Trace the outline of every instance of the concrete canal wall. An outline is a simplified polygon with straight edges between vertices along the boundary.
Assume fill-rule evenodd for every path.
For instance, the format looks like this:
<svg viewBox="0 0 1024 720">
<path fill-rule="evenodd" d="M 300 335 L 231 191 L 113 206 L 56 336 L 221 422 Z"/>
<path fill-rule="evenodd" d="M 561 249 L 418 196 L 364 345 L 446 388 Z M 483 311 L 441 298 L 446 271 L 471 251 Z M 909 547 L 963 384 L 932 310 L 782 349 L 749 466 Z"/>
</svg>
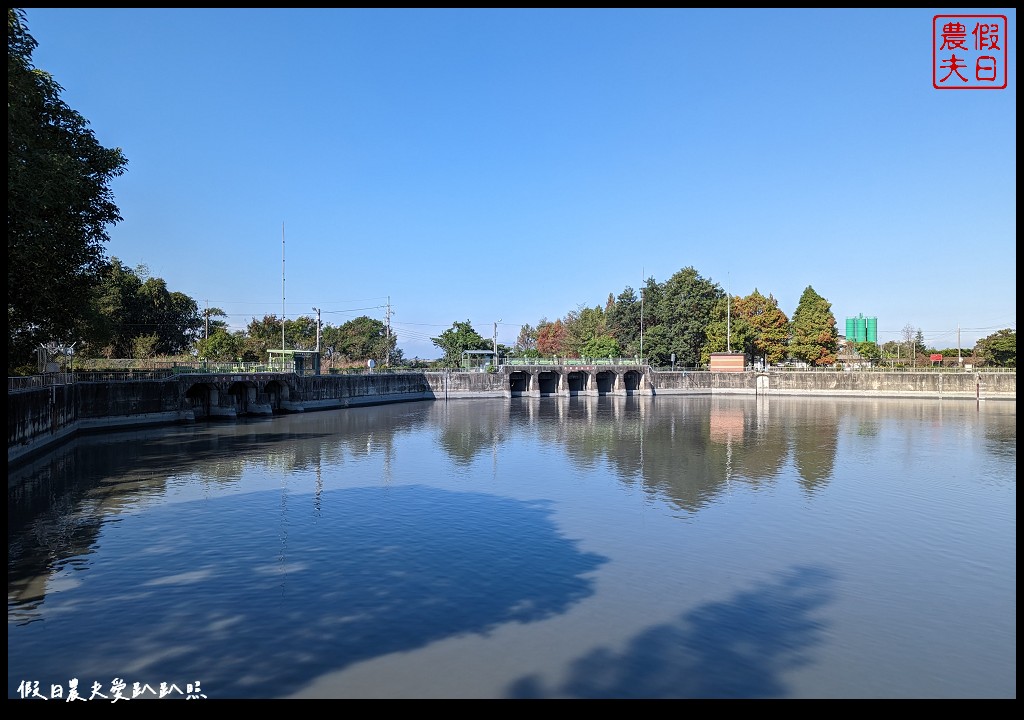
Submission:
<svg viewBox="0 0 1024 720">
<path fill-rule="evenodd" d="M 737 394 L 849 396 L 985 399 L 1016 399 L 1016 374 L 996 372 L 960 373 L 925 372 L 809 371 L 782 371 L 727 373 L 654 371 L 652 375 L 655 395 L 694 394 Z"/>
<path fill-rule="evenodd" d="M 8 392 L 8 464 L 18 463 L 80 433 L 219 418 L 228 420 L 241 416 L 343 408 L 385 403 L 447 399 L 592 395 L 665 395 L 712 394 L 853 396 L 994 400 L 1016 400 L 1016 373 L 860 372 L 783 371 L 730 373 L 671 371 L 627 370 L 637 376 L 637 384 L 587 382 L 576 377 L 573 383 L 552 380 L 541 386 L 552 388 L 550 393 L 532 389 L 515 392 L 522 367 L 492 373 L 432 372 L 350 375 L 306 375 L 259 373 L 232 375 L 182 375 L 160 380 L 137 380 L 110 382 L 80 382 Z M 568 367 L 563 377 L 580 375 L 580 367 Z M 544 375 L 558 375 L 557 369 L 543 368 Z M 539 385 L 527 382 L 521 387 L 534 388 Z"/>
</svg>

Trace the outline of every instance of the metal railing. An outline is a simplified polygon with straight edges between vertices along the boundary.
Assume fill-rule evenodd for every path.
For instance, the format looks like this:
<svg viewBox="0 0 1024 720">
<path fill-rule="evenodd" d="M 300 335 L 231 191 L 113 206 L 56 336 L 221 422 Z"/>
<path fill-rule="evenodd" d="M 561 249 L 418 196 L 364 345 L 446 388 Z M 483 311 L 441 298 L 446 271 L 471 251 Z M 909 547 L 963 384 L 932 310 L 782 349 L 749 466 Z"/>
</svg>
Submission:
<svg viewBox="0 0 1024 720">
<path fill-rule="evenodd" d="M 918 367 L 860 366 L 771 366 L 763 368 L 747 365 L 743 372 L 808 372 L 813 373 L 836 372 L 889 373 L 949 373 L 953 374 L 998 373 L 1015 373 L 1017 368 L 993 367 L 976 367 L 969 369 L 951 366 L 947 367 L 934 367 L 926 366 Z M 685 367 L 677 365 L 673 368 L 669 366 L 651 366 L 654 372 L 684 371 L 689 372 L 705 372 L 711 369 L 707 366 Z"/>
<path fill-rule="evenodd" d="M 29 390 L 44 387 L 72 384 L 74 381 L 74 377 L 72 373 L 49 373 L 44 375 L 26 376 L 17 376 L 8 378 L 9 392 L 24 390 Z"/>
<path fill-rule="evenodd" d="M 73 382 L 107 382 L 122 381 L 155 380 L 165 379 L 173 374 L 170 370 L 137 370 L 115 371 L 76 371 L 73 375 Z"/>
<path fill-rule="evenodd" d="M 72 384 L 76 382 L 113 382 L 163 379 L 182 374 L 294 373 L 294 363 L 286 362 L 283 369 L 280 364 L 270 365 L 263 363 L 198 363 L 193 364 L 178 364 L 168 369 L 153 370 L 97 371 L 78 371 L 29 376 L 12 376 L 8 378 L 8 391 L 12 392 Z M 826 367 L 771 366 L 763 370 L 748 366 L 744 372 L 799 372 L 804 373 L 847 372 L 896 374 L 901 373 L 948 373 L 952 374 L 999 373 L 1016 373 L 1016 367 L 986 367 L 966 369 L 961 367 L 916 367 L 892 368 L 883 366 L 842 368 Z M 613 358 L 595 359 L 573 358 L 507 358 L 498 366 L 546 366 L 637 365 L 641 364 L 636 358 Z M 371 369 L 357 367 L 351 368 L 322 370 L 320 375 L 357 374 L 393 374 L 435 372 L 462 373 L 480 373 L 480 368 L 379 367 Z M 651 366 L 653 372 L 708 372 L 708 366 L 678 366 Z"/>
<path fill-rule="evenodd" d="M 643 365 L 647 362 L 635 357 L 581 358 L 577 357 L 571 358 L 554 356 L 552 357 L 506 357 L 500 360 L 499 364 L 509 366 L 570 366 L 579 365 L 583 366 L 600 365 Z"/>
<path fill-rule="evenodd" d="M 295 361 L 279 361 L 271 363 L 249 362 L 223 362 L 195 361 L 196 362 L 175 363 L 170 370 L 173 375 L 188 374 L 232 374 L 255 373 L 295 373 Z"/>
<path fill-rule="evenodd" d="M 770 372 L 774 371 L 795 372 L 852 372 L 875 373 L 953 373 L 957 374 L 994 373 L 1016 373 L 1016 368 L 999 367 L 991 366 L 966 368 L 954 366 L 919 366 L 891 367 L 886 365 L 866 366 L 847 365 L 838 367 L 832 366 L 819 367 L 815 366 L 802 367 L 790 366 L 770 366 L 764 370 Z"/>
</svg>

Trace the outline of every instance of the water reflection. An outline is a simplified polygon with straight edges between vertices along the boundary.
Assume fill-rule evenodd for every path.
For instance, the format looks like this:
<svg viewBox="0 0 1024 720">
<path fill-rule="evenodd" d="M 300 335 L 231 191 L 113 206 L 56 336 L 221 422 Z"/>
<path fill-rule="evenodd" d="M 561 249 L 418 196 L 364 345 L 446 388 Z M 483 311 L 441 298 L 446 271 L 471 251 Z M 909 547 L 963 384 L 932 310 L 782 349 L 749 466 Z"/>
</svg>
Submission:
<svg viewBox="0 0 1024 720">
<path fill-rule="evenodd" d="M 412 403 L 85 437 L 8 474 L 9 695 L 23 678 L 58 684 L 75 675 L 108 683 L 113 676 L 153 683 L 200 681 L 220 697 L 279 697 L 308 690 L 310 681 L 459 643 L 469 636 L 509 638 L 530 625 L 540 636 L 538 656 L 507 664 L 503 647 L 465 658 L 465 666 L 492 661 L 500 693 L 517 697 L 785 697 L 800 693 L 793 679 L 816 665 L 834 697 L 851 687 L 867 696 L 898 684 L 890 667 L 908 664 L 906 690 L 964 687 L 984 695 L 1004 694 L 1015 673 L 1015 404 L 772 397 L 612 397 L 608 396 Z M 563 650 L 562 667 L 533 671 Z M 621 621 L 630 624 L 612 639 L 604 632 Z M 847 651 L 867 647 L 854 663 Z M 444 672 L 427 666 L 416 677 Z"/>
<path fill-rule="evenodd" d="M 17 674 L 53 683 L 76 677 L 107 679 L 131 672 L 134 678 L 155 685 L 162 681 L 192 682 L 191 672 L 221 697 L 271 697 L 293 692 L 312 676 L 381 654 L 410 650 L 448 636 L 484 632 L 506 622 L 534 622 L 561 612 L 593 591 L 589 574 L 604 561 L 597 555 L 580 551 L 553 528 L 545 503 L 526 503 L 478 493 L 457 493 L 421 486 L 357 488 L 324 494 L 322 523 L 291 522 L 288 495 L 269 492 L 171 505 L 148 510 L 145 535 L 134 536 L 132 548 L 107 548 L 75 586 L 51 597 L 42 636 L 73 644 L 75 652 L 59 660 L 60 678 L 55 676 L 48 644 L 36 644 L 27 628 L 17 647 Z M 32 602 L 9 611 L 9 621 L 23 626 L 39 617 Z M 111 620 L 101 634 L 75 620 L 83 615 Z"/>
<path fill-rule="evenodd" d="M 705 604 L 678 617 L 674 622 L 653 626 L 634 638 L 622 653 L 602 647 L 575 661 L 564 685 L 549 688 L 536 676 L 522 678 L 511 685 L 510 696 L 518 698 L 564 697 L 598 699 L 625 699 L 780 698 L 789 695 L 783 675 L 808 662 L 814 647 L 820 643 L 827 629 L 817 616 L 832 597 L 835 578 L 823 568 L 798 568 L 775 580 L 736 594 L 729 600 Z"/>
</svg>

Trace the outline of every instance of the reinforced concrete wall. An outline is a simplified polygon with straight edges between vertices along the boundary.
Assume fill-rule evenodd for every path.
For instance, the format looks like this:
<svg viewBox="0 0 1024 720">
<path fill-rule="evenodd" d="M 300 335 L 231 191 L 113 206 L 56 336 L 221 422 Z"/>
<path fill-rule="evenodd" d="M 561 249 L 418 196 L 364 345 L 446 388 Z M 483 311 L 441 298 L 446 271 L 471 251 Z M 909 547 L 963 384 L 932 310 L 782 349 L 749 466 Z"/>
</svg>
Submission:
<svg viewBox="0 0 1024 720">
<path fill-rule="evenodd" d="M 8 392 L 8 464 L 19 462 L 81 432 L 195 421 L 196 417 L 189 391 L 199 387 L 221 385 L 216 399 L 221 417 L 233 417 L 234 396 L 225 389 L 241 381 L 288 385 L 288 399 L 278 410 L 282 412 L 298 412 L 397 402 L 512 396 L 504 373 L 418 372 L 387 374 L 299 376 L 280 374 L 251 377 L 226 376 L 222 378 L 180 376 L 168 379 L 115 382 L 83 382 Z M 1016 401 L 1016 373 L 858 372 L 783 371 L 730 373 L 654 371 L 646 373 L 654 395 L 739 394 L 951 398 Z"/>
<path fill-rule="evenodd" d="M 684 394 L 738 394 L 864 396 L 999 399 L 1016 400 L 1016 373 L 981 372 L 977 373 L 830 371 L 783 371 L 728 373 L 655 371 L 653 375 L 655 393 L 661 395 Z"/>
</svg>

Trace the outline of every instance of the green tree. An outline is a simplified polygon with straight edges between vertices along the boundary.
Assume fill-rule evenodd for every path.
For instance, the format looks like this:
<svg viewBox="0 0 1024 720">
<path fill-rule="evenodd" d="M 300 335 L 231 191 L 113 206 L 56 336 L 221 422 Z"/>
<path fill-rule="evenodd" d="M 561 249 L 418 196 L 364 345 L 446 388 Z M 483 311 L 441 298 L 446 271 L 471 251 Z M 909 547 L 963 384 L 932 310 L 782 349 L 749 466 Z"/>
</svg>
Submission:
<svg viewBox="0 0 1024 720">
<path fill-rule="evenodd" d="M 593 358 L 621 357 L 622 351 L 617 340 L 609 335 L 602 335 L 592 338 L 586 342 L 581 349 L 582 357 Z"/>
<path fill-rule="evenodd" d="M 607 328 L 610 335 L 616 339 L 617 343 L 631 355 L 638 354 L 639 349 L 631 349 L 634 344 L 638 345 L 640 328 L 640 316 L 641 304 L 638 296 L 632 287 L 627 286 L 614 300 L 610 307 L 606 308 Z"/>
<path fill-rule="evenodd" d="M 658 348 L 669 347 L 673 345 L 671 329 L 667 326 L 658 331 L 663 322 L 662 311 L 664 291 L 664 285 L 658 283 L 653 276 L 646 279 L 644 287 L 640 291 L 638 333 L 634 341 L 624 345 L 625 354 L 645 358 L 652 358 L 650 348 L 654 348 L 656 353 Z"/>
<path fill-rule="evenodd" d="M 155 357 L 158 353 L 158 349 L 160 341 L 158 334 L 150 334 L 148 335 L 138 335 L 132 338 L 130 358 L 134 358 L 147 359 Z"/>
<path fill-rule="evenodd" d="M 855 344 L 856 350 L 860 357 L 873 363 L 874 363 L 881 359 L 881 350 L 875 342 L 863 341 Z"/>
<path fill-rule="evenodd" d="M 456 321 L 451 328 L 447 329 L 437 337 L 431 339 L 432 343 L 445 353 L 441 363 L 446 367 L 456 367 L 460 366 L 463 350 L 484 350 L 493 349 L 491 341 L 482 337 L 472 326 L 469 320 L 462 322 Z"/>
<path fill-rule="evenodd" d="M 139 315 L 134 318 L 133 328 L 128 334 L 133 337 L 145 334 L 157 337 L 153 352 L 163 355 L 174 355 L 186 352 L 198 338 L 203 322 L 196 302 L 190 297 L 182 293 L 169 291 L 163 279 L 150 277 L 145 279 L 139 289 L 138 304 Z"/>
<path fill-rule="evenodd" d="M 219 362 L 235 361 L 236 359 L 244 357 L 245 338 L 243 332 L 231 333 L 219 328 L 208 337 L 197 342 L 197 350 L 201 358 L 212 361 Z M 251 358 L 245 360 L 250 362 L 259 361 L 259 357 Z"/>
<path fill-rule="evenodd" d="M 645 297 L 645 305 L 654 305 L 655 322 L 644 342 L 644 353 L 651 363 L 657 365 L 668 365 L 671 361 L 671 353 L 676 352 L 677 363 L 686 366 L 695 366 L 700 363 L 703 350 L 707 342 L 707 330 L 717 303 L 726 295 L 718 285 L 700 276 L 694 268 L 686 267 L 676 273 L 665 282 L 653 303 L 646 303 L 650 298 Z M 658 326 L 664 327 L 660 333 L 654 333 L 653 329 Z"/>
<path fill-rule="evenodd" d="M 590 341 L 596 338 L 607 335 L 607 322 L 603 308 L 597 306 L 592 308 L 581 306 L 577 310 L 569 312 L 563 320 L 563 325 L 565 329 L 565 351 L 568 356 L 578 357 L 583 354 L 583 348 Z"/>
<path fill-rule="evenodd" d="M 387 326 L 382 321 L 365 316 L 360 316 L 341 325 L 338 329 L 336 339 L 331 335 L 333 346 L 331 350 L 337 354 L 340 360 L 350 363 L 355 362 L 363 363 L 370 358 L 382 363 L 388 359 L 388 351 L 394 351 L 395 335 L 391 334 L 389 339 Z M 393 353 L 390 359 L 395 360 Z M 390 341 L 392 347 L 388 347 Z"/>
<path fill-rule="evenodd" d="M 139 296 L 142 285 L 141 274 L 148 272 L 142 265 L 135 272 L 116 258 L 112 258 L 105 266 L 98 285 L 91 294 L 91 301 L 94 309 L 93 320 L 85 337 L 85 343 L 80 353 L 85 357 L 131 357 L 131 338 L 138 329 L 134 320 L 142 315 Z"/>
<path fill-rule="evenodd" d="M 925 333 L 918 327 L 918 332 L 914 333 L 913 340 L 913 344 L 914 352 L 924 352 L 928 349 L 925 346 Z"/>
<path fill-rule="evenodd" d="M 982 360 L 991 365 L 1002 367 L 1016 367 L 1016 334 L 1014 329 L 1006 328 L 981 339 L 976 343 L 975 352 Z"/>
<path fill-rule="evenodd" d="M 8 366 L 24 364 L 38 345 L 49 340 L 76 341 L 86 336 L 91 318 L 89 300 L 98 284 L 105 264 L 104 245 L 109 240 L 108 227 L 122 220 L 109 183 L 125 171 L 127 161 L 120 150 L 101 147 L 87 121 L 61 99 L 63 89 L 50 74 L 33 66 L 32 55 L 38 44 L 28 31 L 24 9 L 8 8 Z"/>
<path fill-rule="evenodd" d="M 264 315 L 262 319 L 252 318 L 245 330 L 246 339 L 245 350 L 249 355 L 256 354 L 256 361 L 268 358 L 267 350 L 272 349 L 282 349 L 282 327 L 281 320 L 275 315 L 270 315 Z"/>
<path fill-rule="evenodd" d="M 792 339 L 790 345 L 790 353 L 798 359 L 811 365 L 822 366 L 832 365 L 836 362 L 838 347 L 838 334 L 835 318 L 831 310 L 831 304 L 816 292 L 809 285 L 802 294 L 792 320 Z"/>
<path fill-rule="evenodd" d="M 711 319 L 706 328 L 706 341 L 700 356 L 701 364 L 707 365 L 710 361 L 710 355 L 714 352 L 741 352 L 749 358 L 755 354 L 754 342 L 755 334 L 748 321 L 743 315 L 733 312 L 737 298 L 730 299 L 722 297 L 716 304 L 712 313 Z M 727 317 L 731 312 L 732 318 L 727 322 Z"/>
<path fill-rule="evenodd" d="M 285 333 L 289 349 L 315 350 L 317 342 L 317 323 L 315 317 L 302 315 L 292 320 L 285 320 Z"/>
<path fill-rule="evenodd" d="M 527 356 L 531 354 L 538 354 L 536 349 L 537 339 L 537 329 L 529 324 L 524 324 L 520 329 L 516 342 L 513 349 L 516 354 Z"/>
<path fill-rule="evenodd" d="M 126 267 L 116 257 L 105 264 L 98 284 L 87 299 L 89 323 L 83 331 L 82 355 L 86 357 L 141 357 L 137 353 L 143 350 L 151 355 L 175 355 L 187 352 L 198 337 L 202 322 L 196 302 L 190 297 L 182 293 L 169 291 L 163 279 L 150 277 L 147 266 L 140 265 L 134 270 Z M 153 338 L 137 345 L 136 338 Z"/>
<path fill-rule="evenodd" d="M 778 363 L 785 359 L 789 343 L 790 327 L 789 319 L 779 307 L 776 299 L 771 295 L 765 297 L 756 288 L 751 294 L 742 298 L 735 298 L 733 305 L 735 316 L 745 318 L 753 332 L 751 348 L 746 348 L 751 358 L 760 357 L 766 366 Z"/>
<path fill-rule="evenodd" d="M 227 318 L 227 313 L 222 309 L 218 307 L 207 307 L 202 311 L 202 315 L 204 324 L 203 331 L 203 337 L 206 338 L 215 333 L 221 330 L 228 331 L 228 325 L 226 321 L 219 318 Z"/>
</svg>

